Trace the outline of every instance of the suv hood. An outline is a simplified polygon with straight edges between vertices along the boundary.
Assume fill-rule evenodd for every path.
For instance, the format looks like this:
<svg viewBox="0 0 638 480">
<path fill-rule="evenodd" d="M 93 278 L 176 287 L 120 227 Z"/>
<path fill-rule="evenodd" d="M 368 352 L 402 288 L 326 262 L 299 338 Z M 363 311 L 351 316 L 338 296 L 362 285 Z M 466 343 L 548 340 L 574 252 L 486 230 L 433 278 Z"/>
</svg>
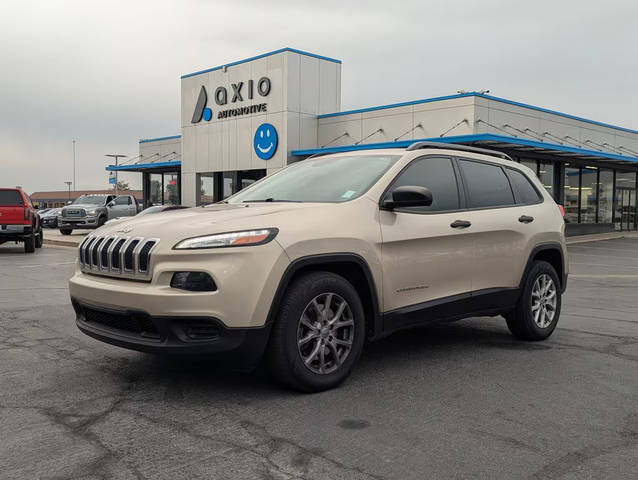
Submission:
<svg viewBox="0 0 638 480">
<path fill-rule="evenodd" d="M 131 218 L 124 221 L 102 227 L 94 234 L 99 235 L 107 235 L 152 238 L 160 238 L 165 249 L 170 243 L 169 249 L 179 241 L 187 238 L 211 234 L 242 230 L 248 230 L 273 227 L 280 228 L 282 223 L 286 224 L 307 221 L 309 210 L 332 208 L 339 204 L 302 203 L 275 203 L 217 204 L 211 206 L 174 210 Z"/>
</svg>

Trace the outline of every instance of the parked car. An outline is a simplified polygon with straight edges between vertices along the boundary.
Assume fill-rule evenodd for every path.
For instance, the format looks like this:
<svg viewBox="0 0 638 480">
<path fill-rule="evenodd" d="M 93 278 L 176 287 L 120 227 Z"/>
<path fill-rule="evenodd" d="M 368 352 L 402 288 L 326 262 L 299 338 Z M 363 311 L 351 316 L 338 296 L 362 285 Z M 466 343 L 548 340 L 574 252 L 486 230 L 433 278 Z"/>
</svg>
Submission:
<svg viewBox="0 0 638 480">
<path fill-rule="evenodd" d="M 137 217 L 150 214 L 154 214 L 168 211 L 189 208 L 189 207 L 181 205 L 153 205 L 143 210 L 135 216 Z M 132 217 L 117 217 L 107 221 L 104 225 L 110 225 L 121 222 L 125 220 L 130 220 Z"/>
<path fill-rule="evenodd" d="M 287 385 L 301 391 L 318 391 L 336 386 L 349 375 L 361 353 L 365 339 L 377 340 L 400 329 L 475 316 L 503 316 L 514 337 L 533 341 L 547 339 L 558 323 L 568 271 L 562 212 L 531 170 L 502 153 L 465 146 L 418 142 L 406 149 L 365 150 L 327 155 L 298 162 L 251 185 L 220 204 L 183 210 L 169 215 L 151 215 L 106 227 L 84 239 L 79 248 L 79 260 L 69 288 L 79 330 L 102 341 L 134 350 L 158 353 L 227 353 L 243 366 L 254 366 L 264 354 L 274 376 Z M 120 281 L 104 281 L 107 276 Z"/>
<path fill-rule="evenodd" d="M 60 232 L 64 235 L 70 235 L 74 229 L 95 229 L 100 227 L 105 224 L 107 220 L 118 217 L 134 216 L 139 212 L 140 208 L 137 201 L 133 195 L 104 195 L 92 194 L 90 195 L 82 195 L 63 208 L 58 220 Z"/>
<path fill-rule="evenodd" d="M 46 213 L 40 215 L 41 221 L 43 227 L 52 228 L 58 228 L 58 218 L 61 213 L 62 209 L 60 208 L 53 208 L 48 210 Z"/>
<path fill-rule="evenodd" d="M 29 196 L 19 188 L 0 188 L 0 245 L 8 241 L 23 242 L 25 253 L 31 253 L 42 246 L 43 240 L 43 235 L 39 216 L 34 208 Z"/>
</svg>

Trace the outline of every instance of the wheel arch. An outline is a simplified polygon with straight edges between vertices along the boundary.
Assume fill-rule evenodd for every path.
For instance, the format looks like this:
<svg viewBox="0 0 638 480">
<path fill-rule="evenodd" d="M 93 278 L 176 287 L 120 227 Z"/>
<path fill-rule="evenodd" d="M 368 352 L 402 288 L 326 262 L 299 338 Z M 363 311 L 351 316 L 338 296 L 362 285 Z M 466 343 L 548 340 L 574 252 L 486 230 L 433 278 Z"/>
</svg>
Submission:
<svg viewBox="0 0 638 480">
<path fill-rule="evenodd" d="M 295 277 L 304 273 L 312 271 L 327 271 L 340 275 L 350 282 L 357 292 L 363 305 L 366 324 L 366 336 L 373 339 L 380 335 L 382 331 L 382 323 L 376 286 L 370 268 L 364 258 L 354 253 L 333 253 L 331 254 L 319 254 L 302 257 L 295 260 L 287 267 L 281 279 L 272 302 L 267 319 L 267 324 L 271 324 L 275 320 L 282 297 Z"/>
<path fill-rule="evenodd" d="M 564 292 L 566 288 L 567 278 L 567 272 L 564 253 L 561 244 L 557 242 L 547 242 L 535 246 L 530 253 L 519 287 L 522 288 L 529 271 L 535 261 L 545 261 L 551 264 L 555 269 L 561 283 L 560 287 L 562 292 Z"/>
</svg>

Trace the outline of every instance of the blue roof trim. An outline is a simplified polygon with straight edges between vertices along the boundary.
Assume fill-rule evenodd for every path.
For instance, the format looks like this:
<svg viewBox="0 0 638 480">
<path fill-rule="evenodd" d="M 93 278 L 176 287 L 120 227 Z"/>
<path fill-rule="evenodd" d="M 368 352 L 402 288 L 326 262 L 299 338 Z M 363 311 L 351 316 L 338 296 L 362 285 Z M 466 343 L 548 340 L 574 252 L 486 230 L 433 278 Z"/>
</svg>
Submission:
<svg viewBox="0 0 638 480">
<path fill-rule="evenodd" d="M 293 150 L 291 154 L 297 156 L 311 155 L 321 153 L 335 153 L 371 149 L 404 148 L 415 142 L 422 141 L 431 141 L 445 143 L 464 143 L 482 141 L 491 141 L 543 148 L 547 150 L 570 152 L 586 156 L 608 158 L 616 160 L 632 162 L 638 162 L 638 157 L 631 157 L 610 153 L 577 148 L 568 146 L 501 135 L 485 134 L 476 134 L 472 135 L 465 135 L 445 137 L 440 137 L 405 140 L 394 142 L 384 142 L 367 144 L 351 145 L 300 150 Z"/>
<path fill-rule="evenodd" d="M 345 115 L 353 114 L 385 109 L 394 108 L 412 105 L 460 98 L 478 96 L 476 93 L 466 93 L 464 94 L 458 94 L 436 97 L 425 99 L 417 100 L 385 105 L 338 112 L 318 115 L 318 118 L 324 118 Z"/>
<path fill-rule="evenodd" d="M 460 98 L 469 97 L 477 97 L 530 109 L 546 113 L 560 116 L 574 120 L 623 131 L 634 134 L 638 134 L 638 131 L 627 128 L 604 123 L 540 107 L 532 105 L 492 96 L 475 92 L 470 92 L 466 93 L 450 95 L 418 100 L 372 107 L 318 115 L 318 118 L 323 118 L 353 114 L 412 105 Z"/>
<path fill-rule="evenodd" d="M 106 169 L 108 171 L 137 171 L 143 169 L 162 167 L 181 167 L 182 161 L 169 161 L 167 162 L 161 162 L 142 164 L 136 164 L 113 166 L 107 166 Z"/>
<path fill-rule="evenodd" d="M 335 63 L 342 64 L 341 60 L 336 59 L 288 47 L 285 47 L 280 49 L 241 60 L 210 68 L 187 74 L 181 76 L 181 79 L 221 69 L 224 67 L 229 67 L 255 60 L 280 53 L 285 52 L 291 52 L 333 62 Z"/>
<path fill-rule="evenodd" d="M 181 138 L 181 135 L 172 135 L 174 136 L 169 136 L 153 138 L 149 139 L 141 139 L 140 138 L 139 143 L 146 143 L 159 141 L 166 140 L 177 139 Z"/>
</svg>

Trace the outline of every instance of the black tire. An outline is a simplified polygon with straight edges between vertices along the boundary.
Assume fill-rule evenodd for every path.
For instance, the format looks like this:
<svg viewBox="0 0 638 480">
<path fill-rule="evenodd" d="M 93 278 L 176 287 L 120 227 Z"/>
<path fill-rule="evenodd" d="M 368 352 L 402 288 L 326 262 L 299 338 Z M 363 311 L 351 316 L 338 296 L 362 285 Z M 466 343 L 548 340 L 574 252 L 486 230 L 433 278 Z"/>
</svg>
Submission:
<svg viewBox="0 0 638 480">
<path fill-rule="evenodd" d="M 71 229 L 61 229 L 59 230 L 62 235 L 69 235 L 71 234 L 73 230 Z"/>
<path fill-rule="evenodd" d="M 43 229 L 44 228 L 40 227 L 38 234 L 35 240 L 35 247 L 37 248 L 41 248 L 43 244 Z"/>
<path fill-rule="evenodd" d="M 24 252 L 27 253 L 32 253 L 36 250 L 35 249 L 36 238 L 34 233 L 30 233 L 32 234 L 28 237 L 24 239 Z"/>
<path fill-rule="evenodd" d="M 552 265 L 544 261 L 535 261 L 527 274 L 520 297 L 514 310 L 505 315 L 508 328 L 513 335 L 521 340 L 536 341 L 547 339 L 553 332 L 559 319 L 561 310 L 561 285 L 557 274 Z M 549 303 L 544 307 L 540 307 L 541 324 L 545 319 L 546 325 L 540 325 L 535 320 L 532 308 L 533 304 L 533 292 L 537 281 L 542 282 L 544 275 L 552 279 L 555 295 L 554 314 L 550 322 L 548 317 L 543 317 L 545 311 L 551 311 Z M 535 305 L 544 303 L 539 301 Z"/>
<path fill-rule="evenodd" d="M 107 219 L 108 218 L 104 216 L 100 216 L 98 220 L 98 228 L 102 226 L 106 223 Z"/>
<path fill-rule="evenodd" d="M 348 377 L 361 353 L 365 338 L 365 318 L 362 303 L 354 287 L 345 278 L 330 272 L 319 271 L 303 274 L 293 280 L 283 296 L 273 328 L 266 355 L 271 373 L 280 382 L 293 389 L 305 392 L 317 392 L 336 387 Z M 340 358 L 339 346 L 335 346 L 339 335 L 347 334 L 351 343 L 349 353 L 345 354 L 348 346 L 341 346 L 342 360 L 339 365 L 333 360 L 331 365 L 335 370 L 328 373 L 317 373 L 304 363 L 301 350 L 307 347 L 298 347 L 298 336 L 307 323 L 302 325 L 301 318 L 308 308 L 317 313 L 311 306 L 312 301 L 323 296 L 326 300 L 331 293 L 335 294 L 324 302 L 334 306 L 328 308 L 328 315 L 336 316 L 331 308 L 337 311 L 343 300 L 347 304 L 340 319 L 346 319 L 345 323 L 352 321 L 352 327 L 346 326 L 333 336 L 322 328 L 315 339 L 308 342 L 311 349 L 323 349 L 328 357 L 334 360 L 334 351 Z M 319 312 L 315 320 L 320 321 Z"/>
</svg>

